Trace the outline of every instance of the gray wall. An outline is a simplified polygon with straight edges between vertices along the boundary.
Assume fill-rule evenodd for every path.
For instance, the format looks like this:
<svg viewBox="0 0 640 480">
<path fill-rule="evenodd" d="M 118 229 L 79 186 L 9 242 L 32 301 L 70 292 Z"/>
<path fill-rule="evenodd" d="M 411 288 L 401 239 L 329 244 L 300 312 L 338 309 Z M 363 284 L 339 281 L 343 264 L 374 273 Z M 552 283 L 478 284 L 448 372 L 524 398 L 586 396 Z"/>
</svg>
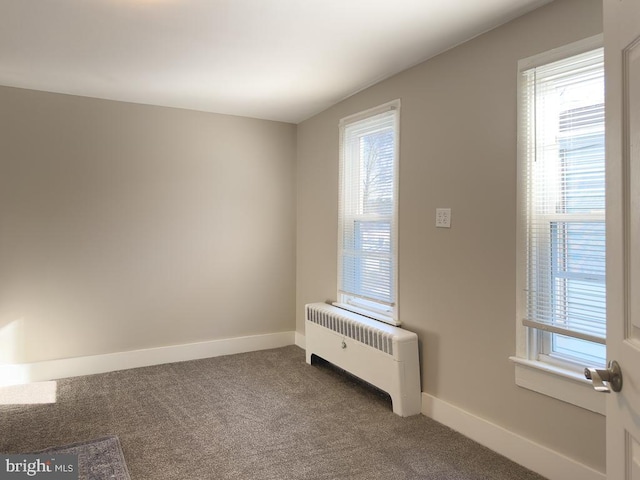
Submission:
<svg viewBox="0 0 640 480">
<path fill-rule="evenodd" d="M 399 249 L 399 312 L 405 327 L 418 333 L 421 344 L 422 390 L 604 472 L 605 466 L 605 417 L 515 386 L 514 367 L 507 358 L 515 353 L 516 197 L 516 82 L 517 60 L 602 32 L 601 0 L 559 0 L 359 93 L 298 126 L 297 315 L 297 331 L 304 333 L 303 304 L 336 298 L 337 243 L 338 119 L 396 98 L 401 98 Z M 452 229 L 435 229 L 434 222 L 436 207 L 452 207 Z"/>
<path fill-rule="evenodd" d="M 0 87 L 0 333 L 4 331 L 5 348 L 0 348 L 0 363 L 27 362 L 114 352 L 257 334 L 294 330 L 295 254 L 295 126 L 283 123 Z"/>
</svg>

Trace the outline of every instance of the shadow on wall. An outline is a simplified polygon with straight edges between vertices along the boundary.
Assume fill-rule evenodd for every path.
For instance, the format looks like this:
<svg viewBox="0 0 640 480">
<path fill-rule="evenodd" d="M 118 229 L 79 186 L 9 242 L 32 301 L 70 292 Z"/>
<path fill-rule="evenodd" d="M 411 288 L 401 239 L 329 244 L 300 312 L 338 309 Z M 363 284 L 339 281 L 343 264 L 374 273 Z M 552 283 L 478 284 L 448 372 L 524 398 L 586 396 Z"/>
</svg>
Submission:
<svg viewBox="0 0 640 480">
<path fill-rule="evenodd" d="M 437 395 L 438 387 L 438 368 L 434 365 L 430 365 L 426 358 L 440 358 L 439 349 L 439 336 L 433 332 L 425 331 L 415 331 L 420 329 L 410 327 L 410 329 L 417 332 L 419 339 L 419 359 L 421 367 L 421 392 L 433 395 Z"/>
</svg>

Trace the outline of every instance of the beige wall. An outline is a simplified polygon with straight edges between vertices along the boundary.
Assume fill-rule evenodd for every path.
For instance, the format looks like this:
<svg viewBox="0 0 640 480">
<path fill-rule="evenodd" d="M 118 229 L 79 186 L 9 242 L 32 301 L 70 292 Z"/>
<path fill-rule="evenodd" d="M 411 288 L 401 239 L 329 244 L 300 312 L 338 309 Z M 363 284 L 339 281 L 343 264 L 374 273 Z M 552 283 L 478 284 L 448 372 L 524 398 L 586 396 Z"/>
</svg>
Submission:
<svg viewBox="0 0 640 480">
<path fill-rule="evenodd" d="M 513 365 L 507 360 L 515 351 L 516 60 L 601 32 L 601 0 L 558 0 L 360 93 L 297 126 L 281 123 L 0 87 L 0 341 L 12 340 L 0 349 L 0 362 L 30 362 L 291 330 L 295 315 L 298 331 L 304 333 L 303 304 L 336 297 L 338 119 L 399 97 L 402 101 L 400 188 L 400 314 L 405 326 L 421 336 L 422 390 L 602 471 L 605 463 L 604 417 L 515 386 Z M 435 207 L 452 207 L 452 229 L 434 228 Z"/>
<path fill-rule="evenodd" d="M 281 123 L 0 87 L 0 337 L 3 341 L 0 363 L 27 362 L 294 330 L 295 253 L 295 125 Z"/>
<path fill-rule="evenodd" d="M 336 279 L 338 147 L 338 119 L 399 97 L 402 101 L 400 156 L 399 281 L 400 318 L 408 329 L 418 332 L 421 344 L 422 390 L 604 472 L 605 466 L 605 422 L 604 417 L 514 385 L 514 367 L 507 358 L 515 353 L 516 195 L 516 76 L 517 60 L 602 32 L 601 2 L 597 0 L 559 0 L 359 93 L 298 126 L 297 317 L 297 330 L 304 333 L 303 304 L 336 298 Z M 452 229 L 435 229 L 434 220 L 436 207 L 452 207 Z"/>
</svg>

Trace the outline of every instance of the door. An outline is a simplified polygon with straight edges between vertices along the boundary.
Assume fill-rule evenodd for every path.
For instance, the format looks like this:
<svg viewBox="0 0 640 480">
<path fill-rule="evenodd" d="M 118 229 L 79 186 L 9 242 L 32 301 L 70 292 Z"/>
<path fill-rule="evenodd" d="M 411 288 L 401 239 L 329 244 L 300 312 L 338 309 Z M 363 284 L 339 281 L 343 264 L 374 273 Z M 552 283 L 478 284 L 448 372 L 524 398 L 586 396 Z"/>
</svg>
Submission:
<svg viewBox="0 0 640 480">
<path fill-rule="evenodd" d="M 606 81 L 607 209 L 607 353 L 609 360 L 616 360 L 621 367 L 623 384 L 620 392 L 607 394 L 607 480 L 640 480 L 640 0 L 604 0 L 605 69 Z"/>
</svg>

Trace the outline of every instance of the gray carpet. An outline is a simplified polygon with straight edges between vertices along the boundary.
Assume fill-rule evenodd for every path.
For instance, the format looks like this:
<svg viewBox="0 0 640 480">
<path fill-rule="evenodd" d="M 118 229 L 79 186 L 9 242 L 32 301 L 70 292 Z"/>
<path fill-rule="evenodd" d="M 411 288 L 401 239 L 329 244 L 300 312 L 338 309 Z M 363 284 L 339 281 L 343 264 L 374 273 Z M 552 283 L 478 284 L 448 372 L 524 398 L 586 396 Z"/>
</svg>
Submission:
<svg viewBox="0 0 640 480">
<path fill-rule="evenodd" d="M 130 480 L 123 453 L 117 436 L 112 435 L 86 442 L 82 442 L 64 446 L 45 449 L 36 453 L 45 453 L 53 455 L 64 454 L 78 455 L 78 465 L 77 476 L 78 480 Z"/>
<path fill-rule="evenodd" d="M 292 347 L 73 378 L 57 381 L 57 403 L 46 405 L 0 405 L 0 453 L 22 453 L 114 434 L 119 437 L 132 479 L 311 480 L 400 480 L 419 479 L 442 480 L 542 480 L 539 476 L 422 415 L 402 418 L 392 413 L 388 398 L 325 365 L 308 366 L 305 362 L 303 349 Z"/>
</svg>

